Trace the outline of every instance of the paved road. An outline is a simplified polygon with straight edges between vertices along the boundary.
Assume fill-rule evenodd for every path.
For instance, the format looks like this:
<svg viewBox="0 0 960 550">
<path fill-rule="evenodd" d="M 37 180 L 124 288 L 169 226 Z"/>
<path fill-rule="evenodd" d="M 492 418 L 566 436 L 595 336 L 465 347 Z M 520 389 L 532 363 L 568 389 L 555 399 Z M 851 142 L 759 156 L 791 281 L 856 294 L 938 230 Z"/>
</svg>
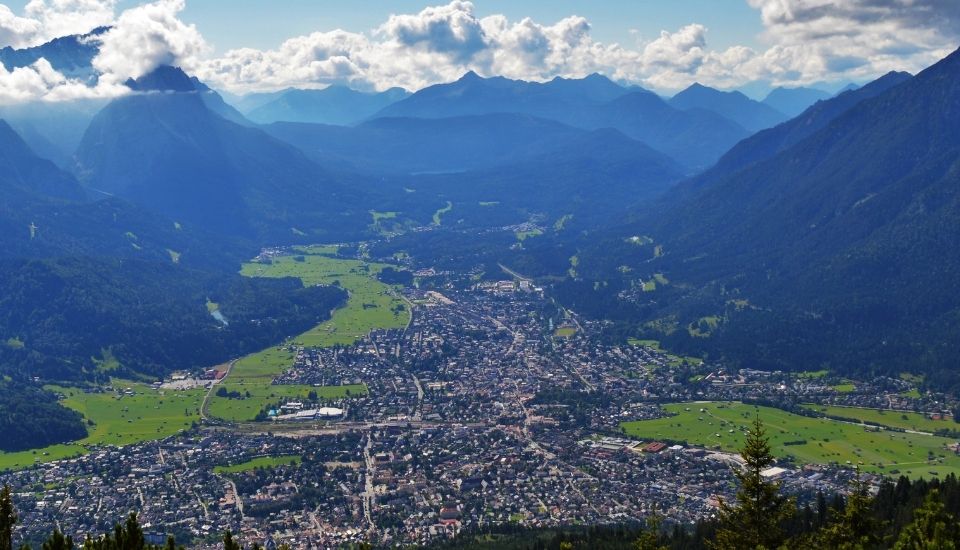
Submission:
<svg viewBox="0 0 960 550">
<path fill-rule="evenodd" d="M 234 359 L 228 363 L 227 370 L 224 376 L 219 380 L 215 380 L 211 385 L 204 397 L 200 410 L 201 419 L 208 423 L 211 419 L 208 415 L 209 402 L 214 392 L 217 385 L 227 379 L 234 366 L 238 359 Z"/>
<path fill-rule="evenodd" d="M 372 509 L 375 499 L 373 477 L 374 479 L 375 466 L 373 458 L 370 453 L 372 446 L 372 436 L 368 432 L 367 441 L 364 450 L 364 457 L 366 466 L 365 479 L 365 490 L 363 496 L 363 501 L 364 515 L 368 525 L 368 537 L 372 538 L 376 531 L 376 526 L 372 518 Z"/>
</svg>

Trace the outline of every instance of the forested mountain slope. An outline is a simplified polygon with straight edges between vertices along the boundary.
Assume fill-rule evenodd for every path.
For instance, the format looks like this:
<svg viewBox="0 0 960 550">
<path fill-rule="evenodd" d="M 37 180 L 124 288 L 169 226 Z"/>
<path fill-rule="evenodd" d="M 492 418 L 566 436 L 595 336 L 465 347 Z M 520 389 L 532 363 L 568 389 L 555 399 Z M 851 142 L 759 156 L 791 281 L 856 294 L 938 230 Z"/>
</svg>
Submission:
<svg viewBox="0 0 960 550">
<path fill-rule="evenodd" d="M 671 283 L 627 300 L 612 297 L 636 282 L 622 279 L 596 295 L 584 291 L 585 283 L 570 282 L 567 296 L 582 307 L 599 308 L 605 303 L 625 319 L 637 316 L 640 331 L 657 335 L 687 349 L 725 357 L 736 363 L 769 368 L 901 369 L 906 365 L 940 374 L 955 371 L 960 323 L 960 184 L 960 52 L 956 52 L 908 81 L 859 103 L 781 153 L 695 189 L 668 194 L 657 209 L 651 209 L 601 245 L 584 247 L 578 268 L 583 279 L 609 278 L 623 264 L 648 278 L 659 272 Z M 625 240 L 636 235 L 650 236 L 657 246 L 638 246 Z"/>
</svg>

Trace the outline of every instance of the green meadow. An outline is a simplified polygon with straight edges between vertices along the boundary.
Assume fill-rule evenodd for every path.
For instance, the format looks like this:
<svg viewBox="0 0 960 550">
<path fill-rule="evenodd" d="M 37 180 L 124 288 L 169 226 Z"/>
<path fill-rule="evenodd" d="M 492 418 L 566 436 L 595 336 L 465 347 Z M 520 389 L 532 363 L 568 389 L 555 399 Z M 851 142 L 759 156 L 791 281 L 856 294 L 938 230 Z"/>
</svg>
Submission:
<svg viewBox="0 0 960 550">
<path fill-rule="evenodd" d="M 310 347 L 326 347 L 339 344 L 348 345 L 377 328 L 403 328 L 407 323 L 410 313 L 407 306 L 394 289 L 375 278 L 386 265 L 350 259 L 342 259 L 315 252 L 310 248 L 303 248 L 303 261 L 296 261 L 293 256 L 275 258 L 271 264 L 247 263 L 242 267 L 241 274 L 252 277 L 296 277 L 301 279 L 306 286 L 321 284 L 337 284 L 349 292 L 349 298 L 345 306 L 336 310 L 329 320 L 294 338 L 293 343 Z"/>
<path fill-rule="evenodd" d="M 245 462 L 231 465 L 223 465 L 214 467 L 214 472 L 222 474 L 239 473 L 251 471 L 256 469 L 273 468 L 292 465 L 299 465 L 302 461 L 302 457 L 298 455 L 283 455 L 279 456 L 270 456 L 258 457 Z"/>
<path fill-rule="evenodd" d="M 523 231 L 519 231 L 515 232 L 515 236 L 519 241 L 523 241 L 527 239 L 539 236 L 543 234 L 543 230 L 536 228 L 531 230 Z"/>
<path fill-rule="evenodd" d="M 432 217 L 432 221 L 434 225 L 439 225 L 442 223 L 442 219 L 445 214 L 449 212 L 453 209 L 453 203 L 448 200 L 446 206 L 437 210 Z"/>
<path fill-rule="evenodd" d="M 410 314 L 409 308 L 392 288 L 376 279 L 376 275 L 386 266 L 357 260 L 331 257 L 337 251 L 335 246 L 298 247 L 296 251 L 304 254 L 300 261 L 292 256 L 274 258 L 270 264 L 248 263 L 242 267 L 241 274 L 252 277 L 298 277 L 305 285 L 336 284 L 348 291 L 349 297 L 346 304 L 333 312 L 331 319 L 292 339 L 291 343 L 307 347 L 326 347 L 351 344 L 374 329 L 403 328 L 407 324 Z M 363 385 L 316 388 L 304 385 L 271 385 L 272 380 L 292 365 L 294 354 L 283 347 L 273 347 L 238 360 L 222 384 L 228 392 L 239 391 L 242 399 L 211 397 L 208 412 L 213 416 L 233 421 L 250 421 L 267 405 L 285 399 L 302 399 L 311 391 L 316 391 L 321 398 L 332 399 L 366 394 L 367 388 Z"/>
<path fill-rule="evenodd" d="M 666 355 L 670 366 L 678 366 L 686 362 L 693 365 L 702 365 L 703 359 L 692 356 L 679 356 L 669 353 L 662 348 L 658 340 L 646 339 L 628 338 L 627 343 L 633 346 L 642 346 L 651 348 Z"/>
<path fill-rule="evenodd" d="M 745 433 L 755 416 L 759 415 L 765 426 L 775 455 L 802 463 L 857 465 L 865 471 L 895 475 L 899 473 L 916 478 L 952 473 L 960 474 L 960 458 L 945 447 L 954 440 L 947 438 L 874 429 L 827 419 L 805 417 L 773 408 L 761 407 L 735 402 L 669 403 L 662 408 L 674 415 L 658 419 L 626 422 L 621 425 L 625 433 L 638 439 L 684 441 L 689 444 L 736 453 L 744 443 Z"/>
<path fill-rule="evenodd" d="M 921 413 L 848 407 L 805 404 L 804 407 L 817 411 L 826 415 L 902 429 L 920 431 L 933 433 L 939 430 L 947 429 L 960 431 L 960 424 L 956 423 L 951 419 L 934 420 Z"/>
<path fill-rule="evenodd" d="M 41 449 L 12 453 L 0 453 L 0 469 L 25 467 L 37 462 L 45 462 L 85 454 L 87 445 L 112 445 L 121 446 L 151 440 L 160 439 L 190 428 L 194 423 L 199 421 L 199 410 L 205 390 L 199 389 L 176 391 L 157 391 L 147 385 L 116 379 L 112 381 L 114 390 L 101 393 L 85 393 L 82 389 L 52 386 L 46 389 L 65 395 L 64 405 L 81 413 L 85 419 L 93 422 L 93 426 L 88 426 L 89 435 L 85 438 L 70 444 L 56 445 Z M 135 395 L 125 395 L 119 392 L 129 388 Z"/>
</svg>

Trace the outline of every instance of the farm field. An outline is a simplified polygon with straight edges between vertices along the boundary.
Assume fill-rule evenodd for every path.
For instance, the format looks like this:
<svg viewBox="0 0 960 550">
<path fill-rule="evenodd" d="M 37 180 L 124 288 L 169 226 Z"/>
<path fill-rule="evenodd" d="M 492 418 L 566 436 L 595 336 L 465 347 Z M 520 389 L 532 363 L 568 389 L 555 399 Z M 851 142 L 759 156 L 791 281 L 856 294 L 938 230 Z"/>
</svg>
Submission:
<svg viewBox="0 0 960 550">
<path fill-rule="evenodd" d="M 889 427 L 934 433 L 938 430 L 947 429 L 960 430 L 960 424 L 956 423 L 951 419 L 939 420 L 933 420 L 920 413 L 858 408 L 853 407 L 831 406 L 804 404 L 803 406 L 830 416 L 839 417 L 878 424 Z"/>
<path fill-rule="evenodd" d="M 298 465 L 302 462 L 302 457 L 298 455 L 283 455 L 279 456 L 272 456 L 258 457 L 245 462 L 231 465 L 214 466 L 214 472 L 222 474 L 237 473 L 251 471 L 260 468 L 272 468 L 289 465 L 292 463 Z"/>
<path fill-rule="evenodd" d="M 859 465 L 865 471 L 895 475 L 902 474 L 915 478 L 952 473 L 960 474 L 960 458 L 946 448 L 951 439 L 924 435 L 871 429 L 822 418 L 810 418 L 767 407 L 760 407 L 734 402 L 691 402 L 667 404 L 662 407 L 676 416 L 623 423 L 622 428 L 627 435 L 646 440 L 685 441 L 689 444 L 733 452 L 738 451 L 744 442 L 744 432 L 757 413 L 764 423 L 775 455 L 784 458 L 790 457 L 800 463 L 832 463 Z"/>
<path fill-rule="evenodd" d="M 408 307 L 389 286 L 377 280 L 376 276 L 384 265 L 331 257 L 337 251 L 335 246 L 297 247 L 303 255 L 301 262 L 293 256 L 274 258 L 271 264 L 247 263 L 242 267 L 241 274 L 253 277 L 299 277 L 305 285 L 326 284 L 338 284 L 350 293 L 345 306 L 334 311 L 331 319 L 292 339 L 289 343 L 309 347 L 325 347 L 351 344 L 374 329 L 402 328 L 408 323 L 410 312 Z M 208 411 L 212 416 L 233 421 L 252 421 L 265 405 L 288 399 L 302 399 L 311 391 L 316 391 L 321 398 L 332 399 L 365 394 L 368 390 L 364 385 L 324 387 L 320 388 L 303 385 L 271 385 L 272 380 L 291 365 L 294 358 L 293 353 L 281 347 L 273 347 L 238 360 L 222 385 L 228 392 L 239 391 L 244 398 L 238 399 L 211 397 Z"/>
<path fill-rule="evenodd" d="M 86 419 L 94 422 L 94 426 L 88 426 L 89 436 L 71 444 L 56 445 L 40 449 L 15 453 L 0 453 L 0 470 L 28 466 L 38 462 L 45 462 L 85 454 L 85 445 L 125 445 L 167 437 L 189 428 L 200 419 L 199 410 L 205 390 L 197 389 L 178 391 L 157 391 L 146 385 L 122 380 L 114 379 L 112 383 L 115 389 L 132 389 L 135 395 L 120 395 L 115 391 L 100 393 L 85 393 L 82 389 L 47 386 L 49 390 L 61 393 L 66 396 L 62 402 L 66 406 L 83 414 Z"/>
</svg>

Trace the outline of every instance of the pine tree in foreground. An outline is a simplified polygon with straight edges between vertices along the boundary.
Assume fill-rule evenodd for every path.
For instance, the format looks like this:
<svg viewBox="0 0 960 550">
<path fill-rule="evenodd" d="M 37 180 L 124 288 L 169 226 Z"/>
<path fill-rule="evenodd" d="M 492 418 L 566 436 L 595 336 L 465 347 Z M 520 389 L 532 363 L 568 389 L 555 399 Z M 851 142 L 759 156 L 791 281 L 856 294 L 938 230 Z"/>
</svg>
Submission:
<svg viewBox="0 0 960 550">
<path fill-rule="evenodd" d="M 780 483 L 765 480 L 762 473 L 775 462 L 763 425 L 758 416 L 753 423 L 740 454 L 744 461 L 744 467 L 735 474 L 741 484 L 736 496 L 736 507 L 720 501 L 719 527 L 715 540 L 708 545 L 717 550 L 777 549 L 787 541 L 784 525 L 795 513 L 796 508 L 793 500 L 780 494 Z"/>
<path fill-rule="evenodd" d="M 64 535 L 59 529 L 55 529 L 53 533 L 48 540 L 43 543 L 41 549 L 44 550 L 74 550 L 74 543 L 72 537 Z"/>
<path fill-rule="evenodd" d="M 816 539 L 816 547 L 840 550 L 861 550 L 881 547 L 883 540 L 882 534 L 887 526 L 877 518 L 872 508 L 873 500 L 869 495 L 867 484 L 861 480 L 859 473 L 852 484 L 852 490 L 845 503 L 843 510 L 835 520 L 821 530 Z"/>
<path fill-rule="evenodd" d="M 655 510 L 646 521 L 646 527 L 640 535 L 634 542 L 633 546 L 634 550 L 667 550 L 667 547 L 660 544 L 660 537 L 661 527 L 663 519 Z"/>
<path fill-rule="evenodd" d="M 12 550 L 12 539 L 13 529 L 18 521 L 18 516 L 12 501 L 12 492 L 9 485 L 5 485 L 0 493 L 0 550 Z"/>
<path fill-rule="evenodd" d="M 894 547 L 895 550 L 955 550 L 960 549 L 960 521 L 954 516 L 947 512 L 937 490 L 932 490 L 927 495 L 922 506 L 915 511 L 913 522 L 903 529 Z"/>
</svg>

